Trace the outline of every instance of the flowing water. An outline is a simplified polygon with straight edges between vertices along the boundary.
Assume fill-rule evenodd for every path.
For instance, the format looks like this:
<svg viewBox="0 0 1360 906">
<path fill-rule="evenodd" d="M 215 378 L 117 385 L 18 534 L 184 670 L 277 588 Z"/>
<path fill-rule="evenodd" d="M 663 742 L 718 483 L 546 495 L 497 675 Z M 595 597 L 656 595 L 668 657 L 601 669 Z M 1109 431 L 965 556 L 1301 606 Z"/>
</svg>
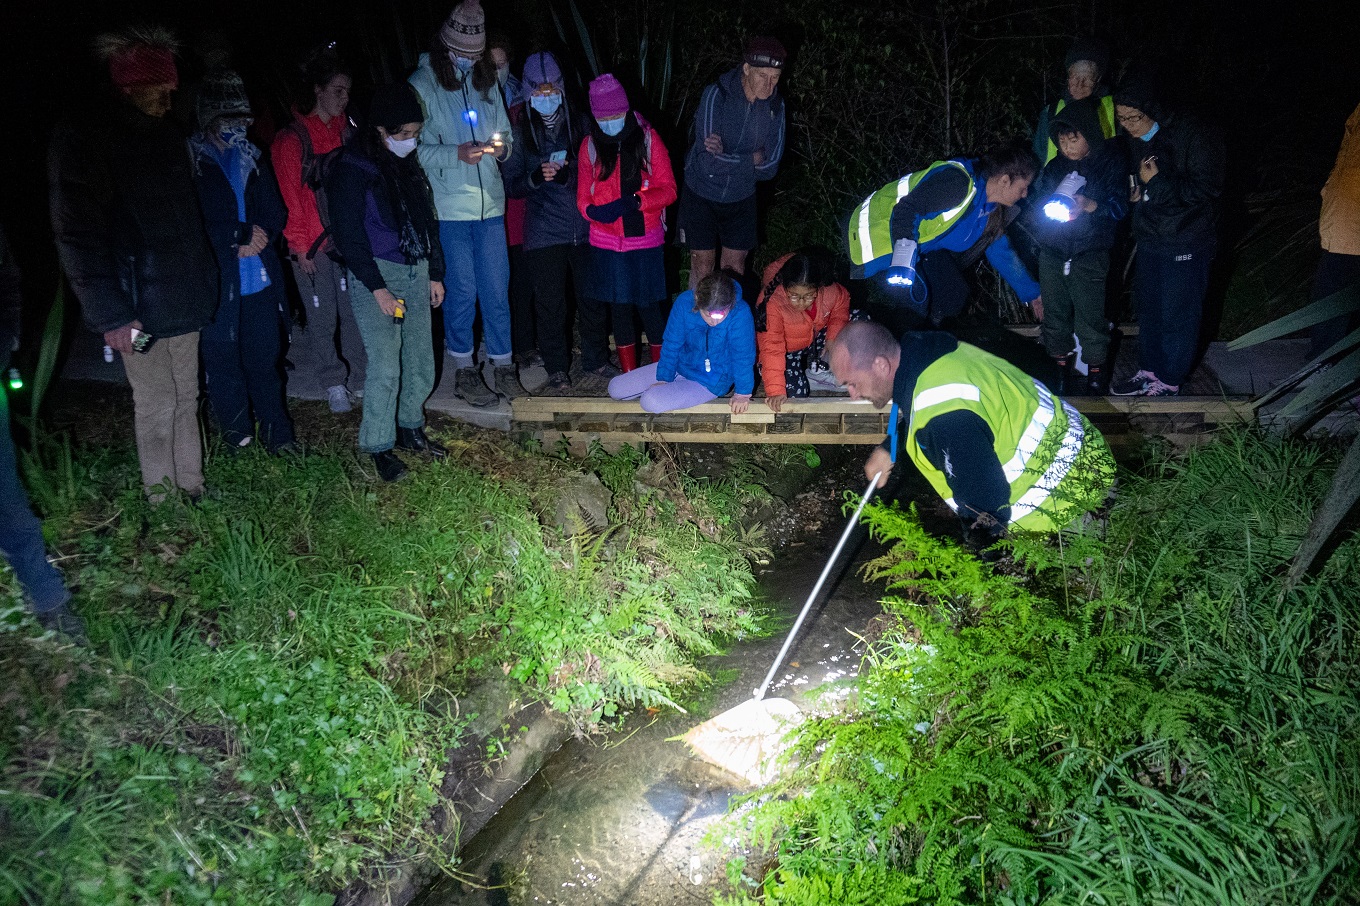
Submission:
<svg viewBox="0 0 1360 906">
<path fill-rule="evenodd" d="M 712 715 L 742 702 L 759 685 L 783 641 L 787 627 L 771 638 L 748 642 L 704 665 L 712 673 L 738 677 L 699 712 L 636 717 L 608 742 L 570 740 L 465 849 L 463 868 L 476 883 L 448 880 L 434 886 L 419 901 L 426 906 L 465 904 L 646 904 L 650 906 L 709 903 L 716 891 L 729 890 L 723 865 L 734 849 L 705 849 L 700 838 L 725 815 L 730 798 L 746 790 L 741 781 L 695 758 L 681 741 L 666 741 Z M 860 663 L 856 638 L 880 612 L 881 587 L 862 582 L 857 567 L 879 551 L 861 527 L 851 538 L 841 562 L 770 687 L 769 697 L 789 698 L 807 709 L 850 686 Z M 813 586 L 840 532 L 827 530 L 821 538 L 788 546 L 759 579 L 765 599 L 791 622 Z"/>
</svg>

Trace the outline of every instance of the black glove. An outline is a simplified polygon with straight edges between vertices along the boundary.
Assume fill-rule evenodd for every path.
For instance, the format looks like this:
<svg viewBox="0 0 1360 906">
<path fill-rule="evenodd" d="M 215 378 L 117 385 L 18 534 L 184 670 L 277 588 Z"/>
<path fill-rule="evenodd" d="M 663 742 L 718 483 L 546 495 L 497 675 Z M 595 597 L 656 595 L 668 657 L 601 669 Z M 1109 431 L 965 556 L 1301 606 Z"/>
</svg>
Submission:
<svg viewBox="0 0 1360 906">
<path fill-rule="evenodd" d="M 992 563 L 1001 559 L 1004 551 L 994 546 L 1005 534 L 1006 526 L 995 517 L 988 513 L 984 513 L 976 517 L 962 516 L 962 527 L 965 544 L 982 562 Z"/>
<path fill-rule="evenodd" d="M 586 209 L 586 215 L 591 219 L 603 224 L 613 223 L 629 212 L 628 201 L 623 197 L 607 204 L 601 205 L 588 205 Z"/>
<path fill-rule="evenodd" d="M 626 213 L 635 213 L 641 210 L 642 200 L 639 193 L 633 193 L 621 199 L 626 205 L 627 209 Z"/>
</svg>

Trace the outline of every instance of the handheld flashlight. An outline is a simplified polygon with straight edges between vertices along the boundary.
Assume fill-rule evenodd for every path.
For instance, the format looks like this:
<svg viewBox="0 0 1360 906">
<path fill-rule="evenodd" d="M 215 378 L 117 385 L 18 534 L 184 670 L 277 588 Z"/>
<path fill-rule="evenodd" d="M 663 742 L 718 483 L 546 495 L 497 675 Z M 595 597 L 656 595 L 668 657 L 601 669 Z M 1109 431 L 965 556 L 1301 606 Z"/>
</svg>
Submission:
<svg viewBox="0 0 1360 906">
<path fill-rule="evenodd" d="M 18 391 L 23 388 L 24 382 L 20 373 L 17 367 L 11 367 L 8 369 L 7 382 L 8 386 L 11 391 Z"/>
<path fill-rule="evenodd" d="M 893 254 L 886 278 L 887 283 L 892 286 L 911 286 L 916 278 L 916 272 L 914 266 L 917 248 L 917 241 L 906 238 L 895 240 Z"/>
<path fill-rule="evenodd" d="M 1086 178 L 1074 171 L 1065 176 L 1054 193 L 1044 205 L 1043 210 L 1045 215 L 1052 220 L 1065 222 L 1071 219 L 1072 211 L 1078 207 L 1077 196 L 1086 183 Z"/>
<path fill-rule="evenodd" d="M 392 317 L 393 325 L 401 325 L 404 320 L 405 306 L 404 299 L 398 298 Z"/>
</svg>

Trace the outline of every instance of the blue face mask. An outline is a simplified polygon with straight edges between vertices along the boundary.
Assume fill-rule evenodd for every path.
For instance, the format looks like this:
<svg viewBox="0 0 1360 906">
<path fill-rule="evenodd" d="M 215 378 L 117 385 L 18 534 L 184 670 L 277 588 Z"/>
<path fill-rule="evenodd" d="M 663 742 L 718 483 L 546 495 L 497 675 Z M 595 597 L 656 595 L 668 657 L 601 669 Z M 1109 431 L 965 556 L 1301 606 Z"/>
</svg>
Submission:
<svg viewBox="0 0 1360 906">
<path fill-rule="evenodd" d="M 1160 123 L 1154 122 L 1152 126 L 1144 135 L 1140 136 L 1140 140 L 1144 142 L 1148 142 L 1156 135 L 1160 128 Z"/>
<path fill-rule="evenodd" d="M 562 103 L 562 96 L 557 93 L 549 95 L 534 95 L 530 97 L 530 106 L 541 115 L 547 117 L 555 113 L 560 107 Z"/>
<path fill-rule="evenodd" d="M 607 120 L 597 120 L 597 123 L 604 134 L 611 137 L 619 135 L 623 130 L 626 119 L 626 116 L 615 119 Z"/>
<path fill-rule="evenodd" d="M 476 61 L 450 52 L 451 59 L 456 69 L 461 73 L 465 75 L 473 70 Z"/>
<path fill-rule="evenodd" d="M 238 148 L 243 148 L 249 144 L 247 136 L 247 125 L 238 123 L 225 126 L 219 129 L 219 136 L 228 146 Z"/>
</svg>

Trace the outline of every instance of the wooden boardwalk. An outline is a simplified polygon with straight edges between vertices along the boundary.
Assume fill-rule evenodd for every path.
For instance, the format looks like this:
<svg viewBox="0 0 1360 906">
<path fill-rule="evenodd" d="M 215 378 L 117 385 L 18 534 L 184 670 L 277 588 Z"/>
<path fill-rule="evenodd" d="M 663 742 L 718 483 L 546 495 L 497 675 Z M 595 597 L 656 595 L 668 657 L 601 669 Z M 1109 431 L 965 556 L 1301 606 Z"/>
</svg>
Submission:
<svg viewBox="0 0 1360 906">
<path fill-rule="evenodd" d="M 513 428 L 529 432 L 548 446 L 564 440 L 575 446 L 597 441 L 609 448 L 639 442 L 749 444 L 878 444 L 887 432 L 888 409 L 876 410 L 870 403 L 841 397 L 822 397 L 787 401 L 779 414 L 770 410 L 761 397 L 753 400 L 747 413 L 734 416 L 725 400 L 662 414 L 645 413 L 637 402 L 588 397 L 526 397 L 512 402 Z M 1179 396 L 1159 398 L 1121 397 L 1073 397 L 1068 400 L 1116 445 L 1136 425 L 1145 432 L 1186 441 L 1219 425 L 1252 421 L 1255 415 L 1246 397 Z"/>
</svg>

